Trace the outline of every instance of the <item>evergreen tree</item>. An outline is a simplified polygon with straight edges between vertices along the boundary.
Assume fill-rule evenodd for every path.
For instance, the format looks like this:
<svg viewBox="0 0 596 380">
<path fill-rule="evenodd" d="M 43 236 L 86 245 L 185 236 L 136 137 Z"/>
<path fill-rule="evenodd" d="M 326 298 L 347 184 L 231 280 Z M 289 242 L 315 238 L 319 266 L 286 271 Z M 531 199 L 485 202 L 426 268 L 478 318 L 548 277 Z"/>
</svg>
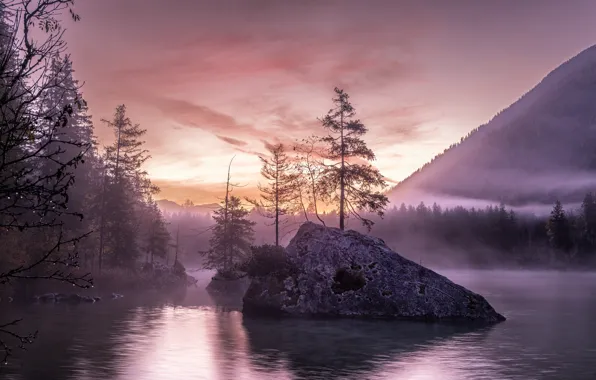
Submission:
<svg viewBox="0 0 596 380">
<path fill-rule="evenodd" d="M 71 60 L 67 57 L 53 59 L 49 72 L 51 79 L 45 92 L 43 92 L 40 101 L 41 112 L 55 114 L 68 107 L 71 109 L 70 115 L 62 128 L 55 132 L 56 141 L 46 147 L 46 151 L 59 151 L 62 161 L 70 161 L 81 155 L 82 159 L 70 168 L 71 173 L 75 179 L 68 191 L 68 208 L 88 216 L 84 219 L 69 217 L 63 218 L 66 229 L 75 233 L 87 232 L 91 230 L 91 219 L 89 215 L 89 208 L 91 195 L 97 186 L 98 171 L 96 173 L 98 156 L 96 150 L 97 143 L 87 105 L 80 92 L 78 82 L 73 76 L 74 72 Z M 44 162 L 40 170 L 43 176 L 48 175 L 59 168 L 60 162 L 52 161 Z M 44 127 L 50 129 L 50 124 Z"/>
<path fill-rule="evenodd" d="M 274 220 L 273 224 L 275 229 L 275 245 L 279 246 L 279 228 L 281 221 L 281 217 L 287 214 L 295 209 L 295 202 L 297 198 L 296 192 L 297 184 L 297 176 L 294 170 L 294 165 L 290 160 L 284 148 L 283 144 L 278 144 L 273 146 L 269 146 L 270 157 L 259 157 L 262 163 L 261 175 L 270 183 L 266 186 L 257 185 L 262 195 L 260 200 L 246 199 L 252 204 L 266 217 Z"/>
<path fill-rule="evenodd" d="M 404 202 L 402 202 L 400 206 L 399 211 L 400 213 L 405 214 L 407 213 L 407 208 Z"/>
<path fill-rule="evenodd" d="M 332 134 L 322 139 L 328 146 L 325 158 L 334 161 L 324 172 L 324 184 L 325 194 L 329 195 L 329 200 L 339 206 L 339 226 L 342 231 L 345 227 L 345 217 L 351 214 L 361 221 L 369 231 L 373 224 L 371 220 L 364 217 L 361 212 L 366 211 L 375 213 L 382 217 L 388 200 L 385 194 L 374 189 L 386 187 L 386 183 L 379 171 L 371 165 L 364 165 L 349 162 L 353 158 L 360 158 L 371 161 L 375 159 L 374 153 L 369 149 L 361 138 L 368 130 L 358 119 L 354 119 L 355 111 L 349 100 L 349 95 L 342 90 L 335 87 L 336 96 L 333 100 L 334 106 L 321 121 L 324 128 Z"/>
<path fill-rule="evenodd" d="M 547 233 L 551 247 L 567 253 L 571 248 L 572 244 L 570 232 L 570 224 L 566 216 L 562 205 L 560 201 L 556 201 L 547 223 Z"/>
<path fill-rule="evenodd" d="M 442 214 L 442 209 L 440 205 L 439 205 L 435 202 L 432 207 L 432 214 L 435 218 L 438 217 Z"/>
<path fill-rule="evenodd" d="M 113 120 L 101 120 L 114 130 L 115 138 L 114 144 L 106 148 L 105 157 L 104 193 L 102 197 L 100 240 L 104 243 L 100 250 L 100 258 L 106 252 L 112 266 L 132 267 L 139 254 L 138 245 L 138 225 L 136 216 L 149 196 L 159 190 L 152 186 L 142 168 L 142 164 L 149 158 L 148 151 L 142 148 L 144 142 L 139 139 L 147 132 L 137 124 L 133 124 L 126 114 L 126 108 L 123 104 L 116 108 Z"/>
<path fill-rule="evenodd" d="M 198 251 L 205 258 L 204 267 L 210 269 L 216 269 L 221 273 L 228 275 L 239 265 L 246 261 L 250 253 L 250 247 L 253 239 L 255 222 L 248 220 L 249 211 L 243 208 L 239 197 L 231 196 L 232 189 L 238 185 L 230 182 L 231 176 L 231 167 L 234 156 L 229 163 L 227 176 L 225 197 L 222 203 L 222 207 L 214 212 L 213 218 L 216 224 L 211 228 L 212 232 L 212 236 L 210 240 L 210 249 L 207 251 Z"/>
<path fill-rule="evenodd" d="M 596 246 L 596 200 L 592 192 L 588 192 L 585 196 L 581 205 L 581 225 L 579 226 L 583 248 L 584 255 L 592 251 Z"/>
<path fill-rule="evenodd" d="M 210 249 L 205 252 L 201 252 L 205 259 L 204 267 L 210 269 L 216 269 L 220 272 L 225 274 L 229 273 L 238 265 L 243 263 L 250 257 L 254 231 L 253 230 L 254 222 L 247 219 L 249 211 L 242 207 L 240 198 L 234 196 L 230 196 L 227 202 L 224 202 L 221 208 L 214 212 L 213 218 L 215 221 L 215 225 L 212 230 L 212 236 L 210 240 Z"/>
<path fill-rule="evenodd" d="M 145 247 L 147 255 L 146 261 L 153 263 L 156 256 L 164 260 L 167 256 L 171 237 L 167 229 L 165 221 L 161 212 L 158 207 L 157 203 L 151 198 L 146 205 L 144 214 L 142 220 L 146 223 L 145 234 Z M 174 261 L 177 262 L 177 257 Z"/>
</svg>

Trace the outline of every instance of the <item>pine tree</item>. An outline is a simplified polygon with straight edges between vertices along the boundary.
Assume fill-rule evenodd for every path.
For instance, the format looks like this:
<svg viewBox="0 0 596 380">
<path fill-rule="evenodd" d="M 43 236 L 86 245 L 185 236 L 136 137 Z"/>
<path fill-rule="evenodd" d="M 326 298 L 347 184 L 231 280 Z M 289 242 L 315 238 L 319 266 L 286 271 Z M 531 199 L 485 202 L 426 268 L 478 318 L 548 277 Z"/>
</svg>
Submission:
<svg viewBox="0 0 596 380">
<path fill-rule="evenodd" d="M 102 197 L 100 239 L 103 243 L 100 249 L 100 257 L 102 257 L 106 248 L 111 265 L 115 266 L 132 267 L 139 254 L 138 245 L 138 225 L 136 217 L 140 211 L 150 195 L 158 191 L 151 183 L 141 165 L 149 158 L 148 151 L 142 148 L 144 142 L 139 139 L 147 132 L 137 124 L 133 124 L 126 114 L 126 108 L 123 104 L 116 108 L 113 120 L 101 120 L 114 130 L 115 138 L 114 144 L 106 148 L 105 157 L 104 193 Z"/>
<path fill-rule="evenodd" d="M 61 162 L 70 161 L 81 155 L 81 160 L 71 167 L 71 172 L 76 180 L 68 189 L 69 202 L 67 207 L 85 215 L 89 214 L 90 197 L 97 184 L 98 172 L 94 171 L 97 167 L 96 138 L 87 105 L 80 92 L 78 81 L 73 77 L 74 73 L 71 60 L 67 57 L 53 59 L 49 72 L 51 79 L 46 91 L 42 93 L 40 104 L 43 113 L 58 113 L 66 107 L 71 107 L 71 113 L 64 126 L 55 132 L 56 141 L 46 147 L 46 151 L 60 151 Z M 91 218 L 69 218 L 63 218 L 67 229 L 76 233 L 86 232 L 90 230 Z M 40 169 L 42 177 L 60 168 L 60 162 L 50 161 L 44 163 Z M 52 128 L 48 124 L 47 128 Z"/>
<path fill-rule="evenodd" d="M 335 162 L 327 167 L 324 173 L 324 188 L 331 201 L 339 206 L 339 226 L 342 231 L 345 227 L 344 219 L 348 215 L 353 215 L 363 223 L 369 231 L 374 223 L 359 213 L 363 210 L 375 213 L 382 217 L 389 198 L 384 194 L 374 189 L 386 187 L 386 182 L 378 170 L 370 165 L 351 163 L 349 159 L 360 158 L 371 161 L 375 159 L 374 153 L 369 149 L 361 138 L 368 130 L 358 119 L 354 119 L 355 111 L 349 100 L 348 94 L 341 89 L 335 88 L 336 96 L 333 100 L 334 106 L 321 121 L 324 128 L 332 134 L 322 139 L 328 146 L 325 158 Z"/>
<path fill-rule="evenodd" d="M 557 200 L 554 206 L 547 223 L 547 233 L 550 245 L 554 248 L 567 253 L 571 248 L 572 244 L 570 232 L 570 224 L 566 215 L 565 214 L 562 204 Z"/>
<path fill-rule="evenodd" d="M 204 267 L 210 269 L 217 269 L 220 273 L 225 274 L 229 273 L 238 265 L 244 262 L 250 257 L 254 231 L 253 230 L 254 222 L 247 219 L 249 211 L 242 207 L 240 198 L 231 195 L 226 203 L 224 200 L 222 207 L 214 212 L 213 218 L 215 221 L 215 225 L 212 230 L 212 236 L 210 240 L 210 249 L 205 252 L 201 252 L 206 259 Z"/>
<path fill-rule="evenodd" d="M 297 182 L 296 183 L 297 176 L 294 170 L 294 165 L 290 160 L 282 143 L 268 147 L 271 157 L 259 157 L 262 163 L 261 175 L 270 183 L 266 186 L 257 185 L 262 195 L 260 200 L 246 199 L 252 204 L 266 217 L 274 219 L 275 237 L 275 245 L 279 247 L 279 235 L 281 218 L 294 210 L 296 206 L 295 203 L 297 196 L 296 192 Z"/>
<path fill-rule="evenodd" d="M 145 247 L 147 254 L 147 262 L 153 263 L 155 257 L 166 259 L 171 238 L 170 234 L 167 229 L 165 220 L 156 202 L 151 198 L 146 205 L 145 211 L 143 216 L 146 226 L 144 235 L 146 243 Z"/>
<path fill-rule="evenodd" d="M 214 212 L 213 218 L 216 224 L 212 227 L 212 236 L 210 240 L 210 250 L 198 252 L 207 259 L 203 266 L 208 269 L 217 269 L 221 274 L 230 275 L 234 268 L 246 261 L 251 253 L 250 249 L 254 233 L 253 227 L 256 223 L 247 219 L 250 212 L 242 207 L 240 199 L 230 194 L 233 189 L 237 185 L 230 182 L 231 176 L 231 167 L 234 156 L 229 164 L 226 185 L 225 199 L 222 202 L 222 207 Z"/>
<path fill-rule="evenodd" d="M 581 205 L 581 226 L 582 228 L 581 235 L 584 247 L 583 246 L 583 251 L 591 253 L 596 245 L 596 200 L 593 193 L 589 192 L 585 196 Z"/>
</svg>

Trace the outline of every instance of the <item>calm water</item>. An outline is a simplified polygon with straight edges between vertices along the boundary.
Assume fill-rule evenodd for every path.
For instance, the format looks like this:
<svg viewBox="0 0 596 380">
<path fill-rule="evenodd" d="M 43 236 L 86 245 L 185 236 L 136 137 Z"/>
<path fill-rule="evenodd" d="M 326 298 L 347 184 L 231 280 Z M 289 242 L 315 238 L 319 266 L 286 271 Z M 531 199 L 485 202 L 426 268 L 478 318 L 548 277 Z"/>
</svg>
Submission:
<svg viewBox="0 0 596 380">
<path fill-rule="evenodd" d="M 458 379 L 560 379 L 569 380 L 596 379 L 596 274 L 484 271 L 457 272 L 446 271 L 442 273 L 485 296 L 509 320 L 490 329 L 403 322 L 341 320 L 324 321 L 304 320 L 264 320 L 244 318 L 233 301 L 213 299 L 201 289 L 191 290 L 168 300 L 156 301 L 120 299 L 89 305 L 33 305 L 25 311 L 28 324 L 40 328 L 40 337 L 34 346 L 12 363 L 11 369 L 0 374 L 0 378 L 36 380 L 47 379 L 136 379 L 140 380 L 219 379 Z"/>
</svg>

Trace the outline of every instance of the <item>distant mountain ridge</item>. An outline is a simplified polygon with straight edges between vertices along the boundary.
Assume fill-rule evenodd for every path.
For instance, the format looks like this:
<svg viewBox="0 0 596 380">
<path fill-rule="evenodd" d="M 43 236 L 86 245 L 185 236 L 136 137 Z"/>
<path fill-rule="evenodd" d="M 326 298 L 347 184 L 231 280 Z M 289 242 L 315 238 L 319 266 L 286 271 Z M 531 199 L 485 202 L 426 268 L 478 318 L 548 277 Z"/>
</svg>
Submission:
<svg viewBox="0 0 596 380">
<path fill-rule="evenodd" d="M 517 206 L 528 204 L 551 204 L 557 199 L 569 203 L 580 202 L 586 192 L 596 190 L 596 46 L 592 46 L 567 61 L 548 74 L 542 81 L 509 107 L 500 112 L 487 123 L 479 127 L 437 156 L 388 192 L 389 199 L 395 203 L 410 203 L 446 197 L 483 200 Z"/>
<path fill-rule="evenodd" d="M 184 207 L 176 202 L 165 199 L 155 201 L 162 212 L 173 213 L 177 213 L 183 211 Z M 216 210 L 221 206 L 216 203 L 211 203 L 209 204 L 203 204 L 191 206 L 188 210 L 192 213 L 210 213 Z"/>
</svg>

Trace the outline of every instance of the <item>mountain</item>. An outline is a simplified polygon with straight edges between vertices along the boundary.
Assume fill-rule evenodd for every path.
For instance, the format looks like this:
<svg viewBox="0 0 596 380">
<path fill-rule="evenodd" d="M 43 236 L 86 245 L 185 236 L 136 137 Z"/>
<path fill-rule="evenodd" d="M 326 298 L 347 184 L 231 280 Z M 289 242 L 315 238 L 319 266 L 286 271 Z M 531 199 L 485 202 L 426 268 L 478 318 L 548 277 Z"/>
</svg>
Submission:
<svg viewBox="0 0 596 380">
<path fill-rule="evenodd" d="M 390 190 L 388 196 L 393 203 L 412 203 L 448 200 L 471 204 L 482 201 L 501 202 L 513 206 L 552 204 L 557 198 L 565 203 L 579 203 L 586 192 L 596 190 L 596 45 L 583 51 L 558 67 L 550 73 L 537 85 L 509 107 L 499 113 L 487 123 L 477 128 Z"/>
<path fill-rule="evenodd" d="M 183 206 L 175 202 L 165 199 L 155 201 L 162 212 L 171 213 L 175 213 L 183 211 Z M 221 206 L 216 203 L 207 204 L 195 205 L 189 208 L 190 213 L 201 213 L 203 214 L 212 212 Z"/>
</svg>

